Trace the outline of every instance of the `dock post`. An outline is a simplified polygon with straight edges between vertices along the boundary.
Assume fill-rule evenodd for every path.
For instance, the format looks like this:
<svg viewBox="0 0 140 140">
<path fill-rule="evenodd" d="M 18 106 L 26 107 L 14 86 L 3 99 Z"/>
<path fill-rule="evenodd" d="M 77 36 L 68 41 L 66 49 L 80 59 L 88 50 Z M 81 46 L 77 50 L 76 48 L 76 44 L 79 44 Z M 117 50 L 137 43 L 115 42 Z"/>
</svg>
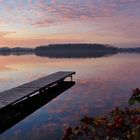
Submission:
<svg viewBox="0 0 140 140">
<path fill-rule="evenodd" d="M 71 83 L 73 80 L 73 76 L 71 74 L 70 78 L 71 76 Z"/>
</svg>

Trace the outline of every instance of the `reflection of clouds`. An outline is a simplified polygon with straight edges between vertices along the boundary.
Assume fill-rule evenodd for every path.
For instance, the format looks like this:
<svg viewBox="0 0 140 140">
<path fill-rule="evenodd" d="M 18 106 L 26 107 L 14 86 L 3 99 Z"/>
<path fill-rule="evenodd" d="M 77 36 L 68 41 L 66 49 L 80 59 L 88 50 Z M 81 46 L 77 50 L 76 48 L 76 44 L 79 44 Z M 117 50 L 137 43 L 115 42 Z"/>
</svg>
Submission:
<svg viewBox="0 0 140 140">
<path fill-rule="evenodd" d="M 104 101 L 101 99 L 97 99 L 94 103 L 97 108 L 103 108 L 105 105 Z"/>
<path fill-rule="evenodd" d="M 61 95 L 62 97 L 55 100 L 55 104 L 57 104 L 57 106 L 52 106 L 49 108 L 47 110 L 49 114 L 58 115 L 62 114 L 60 115 L 64 117 L 60 119 L 62 120 L 60 121 L 67 120 L 67 122 L 70 118 L 75 119 L 75 118 L 77 115 L 79 119 L 81 115 L 88 114 L 91 112 L 100 108 L 104 109 L 105 108 L 108 106 L 107 103 L 108 99 L 112 103 L 115 101 L 110 100 L 110 93 L 113 91 L 108 92 L 107 90 L 111 89 L 109 87 L 109 89 L 105 88 L 105 85 L 108 86 L 100 81 L 100 89 L 96 89 L 96 82 L 95 84 L 94 80 L 90 81 L 86 80 L 83 85 L 83 79 L 81 83 L 80 80 L 76 87 L 74 87 L 72 91 L 69 91 L 69 92 L 62 95 Z M 106 98 L 105 99 L 103 95 L 105 95 Z M 98 85 L 99 83 L 97 83 L 97 87 Z M 104 90 L 106 89 L 106 91 Z M 53 102 L 52 103 L 53 105 Z M 97 114 L 97 111 L 96 112 Z"/>
<path fill-rule="evenodd" d="M 112 85 L 112 83 L 111 81 L 107 81 L 104 79 L 100 78 L 98 81 L 98 79 L 94 79 L 90 80 L 86 79 L 80 81 L 80 79 L 78 80 L 77 85 L 66 93 L 61 95 L 61 97 L 58 97 L 56 101 L 55 99 L 55 104 L 57 104 L 57 108 L 55 105 L 55 108 L 51 107 L 47 109 L 48 113 L 53 115 L 62 116 L 61 121 L 62 123 L 66 123 L 69 122 L 69 124 L 74 123 L 75 121 L 80 119 L 81 117 L 82 116 L 91 114 L 92 115 L 96 115 L 110 111 L 114 106 L 121 106 L 128 103 L 126 102 L 128 101 L 124 101 L 128 96 L 127 91 L 129 90 L 118 88 L 117 90 L 116 85 Z"/>
<path fill-rule="evenodd" d="M 28 73 L 28 76 L 24 73 L 25 80 L 29 79 L 33 79 L 44 75 L 46 72 L 47 74 L 53 72 L 55 68 L 60 66 L 63 69 L 69 69 L 69 62 L 71 63 L 70 67 L 74 68 L 74 69 L 78 70 L 76 77 L 76 85 L 71 88 L 63 93 L 43 107 L 24 120 L 16 126 L 9 130 L 10 134 L 7 132 L 0 137 L 0 139 L 4 140 L 4 136 L 6 140 L 12 136 L 16 139 L 18 136 L 19 140 L 22 136 L 24 139 L 39 140 L 46 139 L 48 138 L 53 140 L 60 139 L 63 133 L 64 129 L 68 127 L 69 125 L 76 126 L 81 118 L 86 115 L 96 116 L 97 115 L 104 114 L 111 111 L 115 106 L 119 106 L 123 107 L 123 106 L 127 105 L 127 99 L 130 97 L 132 88 L 139 87 L 140 77 L 139 73 L 140 69 L 138 59 L 139 61 L 139 56 L 132 56 L 126 59 L 122 56 L 124 55 L 114 56 L 115 57 L 106 58 L 94 59 L 90 59 L 90 66 L 88 60 L 89 59 L 84 60 L 80 59 L 81 60 L 72 60 L 66 61 L 58 59 L 58 64 L 57 59 L 53 59 L 43 58 L 37 58 L 31 57 L 31 62 L 32 66 L 37 60 L 36 66 L 42 67 L 43 71 L 41 73 L 39 68 L 35 70 Z M 28 62 L 28 60 L 22 57 L 21 61 L 25 60 L 25 67 Z M 86 68 L 82 69 L 84 63 Z M 29 71 L 28 70 L 28 66 L 25 72 Z M 22 81 L 22 77 L 18 78 Z M 15 63 L 20 63 L 19 59 L 18 62 Z M 36 69 L 33 66 L 32 69 Z M 9 79 L 10 83 L 12 79 Z M 14 134 L 15 130 L 17 132 Z M 15 137 L 12 135 L 16 135 Z M 67 63 L 67 65 L 64 64 Z"/>
<path fill-rule="evenodd" d="M 10 67 L 4 65 L 0 65 L 0 71 L 3 71 L 1 72 L 6 71 L 8 71 L 15 70 L 13 71 L 17 70 Z"/>
<path fill-rule="evenodd" d="M 14 85 L 14 80 L 8 76 L 2 75 L 3 76 L 0 75 L 1 76 L 0 79 L 0 84 L 1 82 L 0 87 L 0 92 L 5 90 L 8 89 L 12 88 Z"/>
</svg>

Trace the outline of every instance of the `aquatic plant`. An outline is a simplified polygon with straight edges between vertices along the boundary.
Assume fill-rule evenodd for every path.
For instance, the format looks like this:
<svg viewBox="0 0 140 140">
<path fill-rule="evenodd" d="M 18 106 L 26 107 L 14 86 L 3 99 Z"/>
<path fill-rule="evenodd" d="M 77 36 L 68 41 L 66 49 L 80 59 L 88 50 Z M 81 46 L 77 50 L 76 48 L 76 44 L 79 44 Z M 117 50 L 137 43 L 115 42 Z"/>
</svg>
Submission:
<svg viewBox="0 0 140 140">
<path fill-rule="evenodd" d="M 75 127 L 76 128 L 68 127 L 66 130 L 63 140 L 140 140 L 140 110 L 135 108 L 133 109 L 128 109 L 126 106 L 125 109 L 121 109 L 117 107 L 115 109 L 111 111 L 108 115 L 104 116 L 95 117 L 91 117 L 85 116 L 81 121 L 80 125 Z M 139 102 L 140 94 L 140 89 L 136 88 L 138 89 L 134 89 L 133 92 L 132 96 L 129 100 L 130 105 L 131 104 L 134 104 L 136 101 Z"/>
<path fill-rule="evenodd" d="M 132 105 L 137 102 L 140 103 L 140 89 L 138 88 L 134 89 L 133 88 L 133 93 L 130 99 L 129 100 L 129 104 Z"/>
</svg>

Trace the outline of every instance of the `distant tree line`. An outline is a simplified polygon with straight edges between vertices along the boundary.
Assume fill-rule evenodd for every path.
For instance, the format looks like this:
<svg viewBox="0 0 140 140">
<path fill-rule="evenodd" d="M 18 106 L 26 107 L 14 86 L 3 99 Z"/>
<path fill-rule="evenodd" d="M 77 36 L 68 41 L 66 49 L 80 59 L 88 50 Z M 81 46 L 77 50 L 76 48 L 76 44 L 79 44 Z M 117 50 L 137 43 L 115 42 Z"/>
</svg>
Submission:
<svg viewBox="0 0 140 140">
<path fill-rule="evenodd" d="M 110 45 L 96 44 L 53 44 L 45 46 L 40 46 L 35 48 L 35 54 L 38 56 L 44 56 L 59 58 L 71 58 L 69 57 L 75 58 L 79 58 L 84 57 L 82 58 L 91 57 L 98 57 L 114 54 L 118 52 L 118 48 L 114 47 Z"/>
<path fill-rule="evenodd" d="M 57 51 L 55 50 L 60 51 L 90 51 L 88 50 L 93 51 L 116 51 L 119 49 L 110 45 L 98 44 L 49 44 L 51 45 L 43 46 L 36 47 L 35 51 Z"/>
<path fill-rule="evenodd" d="M 135 47 L 137 48 L 118 48 L 119 52 L 126 53 L 140 53 L 140 47 Z"/>
<path fill-rule="evenodd" d="M 35 50 L 32 48 L 26 48 L 18 47 L 12 48 L 6 47 L 2 47 L 1 49 L 0 47 L 0 52 L 33 52 Z"/>
<path fill-rule="evenodd" d="M 140 47 L 136 48 L 119 48 L 106 44 L 88 44 L 84 43 L 80 44 L 76 43 L 78 44 L 52 44 L 41 46 L 39 46 L 35 48 L 26 48 L 18 47 L 12 48 L 4 47 L 0 48 L 0 54 L 3 55 L 8 55 L 12 54 L 16 55 L 27 54 L 33 54 L 33 53 L 38 56 L 45 57 L 45 56 L 50 57 L 60 57 L 58 58 L 65 57 L 63 58 L 68 57 L 99 57 L 103 56 L 116 54 L 119 53 L 140 53 Z"/>
<path fill-rule="evenodd" d="M 30 54 L 34 53 L 34 49 L 32 48 L 23 48 L 19 47 L 11 48 L 7 47 L 3 47 L 1 48 L 0 49 L 0 55 L 11 55 L 11 54 L 15 55 L 19 55 Z"/>
</svg>

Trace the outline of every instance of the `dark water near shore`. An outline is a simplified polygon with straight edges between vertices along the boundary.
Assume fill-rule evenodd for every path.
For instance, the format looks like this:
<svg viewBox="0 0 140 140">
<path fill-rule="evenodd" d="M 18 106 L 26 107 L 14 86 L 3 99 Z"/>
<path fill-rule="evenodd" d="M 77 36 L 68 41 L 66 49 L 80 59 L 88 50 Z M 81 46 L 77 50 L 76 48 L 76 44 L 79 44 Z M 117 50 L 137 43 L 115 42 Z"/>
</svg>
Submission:
<svg viewBox="0 0 140 140">
<path fill-rule="evenodd" d="M 97 115 L 104 114 L 110 111 L 113 107 L 118 106 L 122 107 L 127 105 L 127 99 L 130 97 L 132 88 L 140 87 L 140 54 L 117 54 L 117 55 L 105 57 L 96 58 L 64 59 L 58 59 L 43 57 L 38 57 L 34 55 L 12 56 L 14 55 L 6 56 L 0 56 L 0 92 L 10 88 L 15 87 L 21 84 L 38 78 L 60 70 L 69 70 L 76 71 L 77 74 L 73 77 L 76 82 L 75 86 L 66 91 L 50 102 L 23 120 L 7 131 L 0 135 L 0 140 L 47 140 L 45 139 L 57 140 L 61 139 L 63 133 L 65 128 L 70 125 L 75 126 L 84 115 Z"/>
</svg>

